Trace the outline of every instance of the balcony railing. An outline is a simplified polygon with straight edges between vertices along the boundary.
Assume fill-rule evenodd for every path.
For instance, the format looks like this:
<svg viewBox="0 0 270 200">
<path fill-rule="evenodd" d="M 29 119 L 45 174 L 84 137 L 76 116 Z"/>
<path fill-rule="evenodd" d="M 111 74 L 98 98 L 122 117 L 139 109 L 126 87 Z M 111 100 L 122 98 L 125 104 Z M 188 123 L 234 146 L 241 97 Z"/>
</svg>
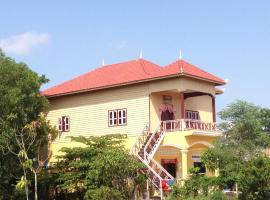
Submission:
<svg viewBox="0 0 270 200">
<path fill-rule="evenodd" d="M 209 131 L 217 131 L 216 124 L 216 123 L 207 122 L 203 122 L 199 120 L 183 119 L 175 119 L 177 120 L 173 120 L 163 121 L 161 123 L 161 129 L 165 132 L 181 131 L 188 130 L 192 130 Z"/>
</svg>

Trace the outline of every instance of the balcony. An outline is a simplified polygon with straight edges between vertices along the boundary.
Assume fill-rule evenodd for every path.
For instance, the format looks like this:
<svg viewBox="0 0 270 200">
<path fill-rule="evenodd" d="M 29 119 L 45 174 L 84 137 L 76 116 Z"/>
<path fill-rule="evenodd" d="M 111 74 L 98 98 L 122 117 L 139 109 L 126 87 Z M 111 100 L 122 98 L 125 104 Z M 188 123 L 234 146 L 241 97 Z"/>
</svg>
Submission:
<svg viewBox="0 0 270 200">
<path fill-rule="evenodd" d="M 161 124 L 161 130 L 165 132 L 185 131 L 189 130 L 193 130 L 207 132 L 218 132 L 217 128 L 216 127 L 216 123 L 210 122 L 204 122 L 199 120 L 183 119 L 175 119 L 177 120 L 172 120 L 162 121 Z"/>
</svg>

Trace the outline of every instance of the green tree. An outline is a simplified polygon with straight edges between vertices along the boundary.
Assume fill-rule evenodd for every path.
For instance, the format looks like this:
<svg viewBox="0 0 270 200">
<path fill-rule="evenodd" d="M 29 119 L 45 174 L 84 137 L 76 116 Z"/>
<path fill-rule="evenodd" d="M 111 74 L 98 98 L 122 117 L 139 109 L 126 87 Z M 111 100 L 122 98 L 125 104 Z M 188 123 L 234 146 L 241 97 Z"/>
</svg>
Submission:
<svg viewBox="0 0 270 200">
<path fill-rule="evenodd" d="M 204 175 L 199 173 L 199 168 L 191 168 L 190 171 L 191 176 L 189 177 L 181 183 L 177 184 L 174 185 L 171 193 L 169 196 L 169 200 L 183 200 L 181 199 L 190 200 L 203 200 L 212 199 L 225 200 L 225 195 L 220 193 L 219 181 L 220 181 L 218 177 L 208 177 Z"/>
<path fill-rule="evenodd" d="M 222 120 L 222 122 L 219 127 L 224 132 L 224 136 L 219 138 L 214 144 L 214 148 L 210 148 L 203 154 L 202 159 L 208 169 L 212 170 L 219 169 L 222 182 L 231 188 L 236 184 L 242 189 L 247 188 L 241 178 L 241 175 L 247 170 L 246 165 L 249 163 L 256 163 L 256 160 L 263 155 L 263 150 L 270 145 L 269 123 L 270 121 L 270 110 L 266 108 L 261 108 L 252 104 L 242 101 L 236 101 L 220 112 L 219 115 Z M 267 188 L 259 188 L 264 190 Z"/>
<path fill-rule="evenodd" d="M 262 200 L 269 199 L 270 197 L 270 158 L 265 156 L 260 156 L 260 157 L 249 160 L 244 163 L 245 168 L 241 168 L 238 179 L 240 184 L 239 183 L 239 188 L 241 192 L 241 194 L 240 198 L 244 200 L 254 199 L 258 200 Z"/>
<path fill-rule="evenodd" d="M 16 193 L 14 190 L 16 185 L 18 190 L 24 188 L 27 200 L 29 197 L 29 181 L 28 176 L 35 164 L 33 159 L 37 157 L 38 150 L 42 147 L 47 144 L 49 131 L 52 131 L 52 137 L 56 136 L 55 135 L 48 123 L 41 114 L 49 106 L 47 99 L 41 95 L 40 88 L 42 84 L 48 81 L 45 76 L 41 76 L 29 69 L 27 65 L 23 63 L 18 63 L 12 59 L 5 56 L 0 50 L 0 114 L 0 154 L 1 158 L 0 169 L 1 180 L 0 195 L 4 199 L 12 199 Z"/>
<path fill-rule="evenodd" d="M 123 144 L 127 136 L 115 134 L 116 135 L 107 135 L 99 137 L 92 137 L 86 138 L 84 137 L 72 138 L 73 141 L 82 143 L 83 147 L 69 148 L 63 148 L 62 150 L 65 154 L 59 157 L 61 161 L 57 163 L 56 168 L 58 175 L 56 179 L 56 193 L 61 193 L 68 199 L 74 198 L 76 197 L 80 199 L 113 199 L 117 200 L 122 199 L 130 199 L 134 192 L 137 186 L 145 181 L 145 177 L 139 174 L 138 171 L 142 166 L 133 156 L 128 153 Z"/>
</svg>

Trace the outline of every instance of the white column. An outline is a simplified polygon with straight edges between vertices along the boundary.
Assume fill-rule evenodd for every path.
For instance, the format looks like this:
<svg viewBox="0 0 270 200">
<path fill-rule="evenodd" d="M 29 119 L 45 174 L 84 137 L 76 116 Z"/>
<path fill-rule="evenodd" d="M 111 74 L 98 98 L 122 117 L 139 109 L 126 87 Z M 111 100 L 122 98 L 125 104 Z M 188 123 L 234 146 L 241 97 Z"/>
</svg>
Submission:
<svg viewBox="0 0 270 200">
<path fill-rule="evenodd" d="M 188 174 L 188 151 L 187 149 L 183 149 L 181 150 L 182 160 L 182 178 L 186 179 Z"/>
</svg>

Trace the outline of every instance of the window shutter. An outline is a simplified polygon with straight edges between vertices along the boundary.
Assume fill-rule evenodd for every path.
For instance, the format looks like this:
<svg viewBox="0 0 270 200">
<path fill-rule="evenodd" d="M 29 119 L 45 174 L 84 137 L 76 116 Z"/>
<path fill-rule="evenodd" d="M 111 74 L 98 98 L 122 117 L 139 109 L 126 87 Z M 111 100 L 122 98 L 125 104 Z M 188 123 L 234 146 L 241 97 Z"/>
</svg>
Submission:
<svg viewBox="0 0 270 200">
<path fill-rule="evenodd" d="M 118 124 L 120 125 L 124 124 L 122 122 L 122 110 L 118 110 Z"/>
<path fill-rule="evenodd" d="M 127 123 L 127 116 L 126 109 L 124 109 L 123 112 L 123 124 L 126 125 Z"/>
<path fill-rule="evenodd" d="M 62 131 L 65 132 L 66 131 L 65 127 L 66 129 L 65 124 L 65 117 L 63 115 L 61 119 L 62 119 Z"/>
<path fill-rule="evenodd" d="M 109 111 L 109 114 L 108 118 L 109 122 L 109 126 L 113 126 L 117 125 L 117 112 L 115 111 Z"/>
<path fill-rule="evenodd" d="M 62 117 L 60 118 L 58 118 L 58 130 L 61 131 L 62 131 Z"/>
<path fill-rule="evenodd" d="M 109 122 L 109 126 L 113 126 L 113 112 L 111 111 L 109 111 L 109 115 L 108 118 Z"/>
<path fill-rule="evenodd" d="M 65 131 L 69 131 L 70 129 L 70 120 L 68 116 L 63 117 L 65 118 Z"/>
<path fill-rule="evenodd" d="M 117 111 L 113 111 L 113 125 L 117 125 Z"/>
</svg>

